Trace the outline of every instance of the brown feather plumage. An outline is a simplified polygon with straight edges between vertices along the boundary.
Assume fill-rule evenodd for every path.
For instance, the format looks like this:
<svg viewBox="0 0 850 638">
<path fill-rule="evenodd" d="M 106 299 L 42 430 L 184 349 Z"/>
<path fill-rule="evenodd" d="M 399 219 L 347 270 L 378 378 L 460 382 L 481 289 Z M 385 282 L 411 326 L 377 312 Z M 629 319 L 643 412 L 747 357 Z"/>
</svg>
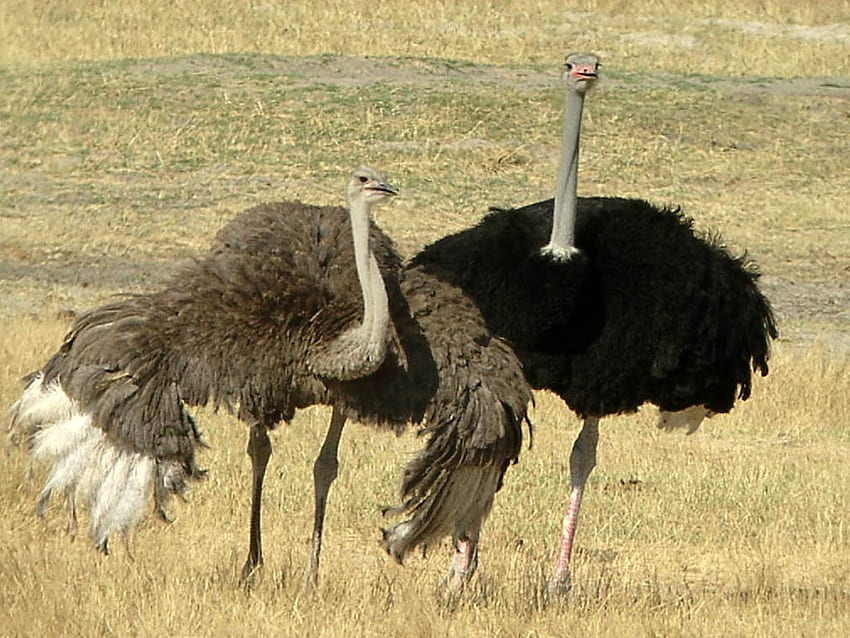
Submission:
<svg viewBox="0 0 850 638">
<path fill-rule="evenodd" d="M 414 545 L 427 545 L 443 535 L 476 535 L 507 465 L 518 457 L 522 437 L 521 426 L 531 394 L 518 361 L 507 344 L 491 336 L 477 308 L 459 289 L 416 268 L 404 270 L 391 240 L 373 224 L 370 241 L 386 286 L 391 315 L 389 350 L 376 372 L 354 381 L 319 377 L 309 371 L 311 353 L 362 319 L 362 304 L 354 262 L 350 223 L 346 209 L 289 202 L 261 205 L 243 212 L 219 232 L 208 254 L 181 267 L 159 292 L 127 297 L 80 315 L 59 349 L 34 380 L 44 385 L 57 384 L 117 447 L 155 459 L 157 470 L 156 503 L 162 513 L 168 491 L 181 493 L 186 479 L 201 476 L 194 457 L 201 437 L 187 408 L 211 403 L 233 409 L 241 420 L 269 428 L 292 418 L 297 409 L 314 404 L 334 404 L 349 418 L 400 432 L 411 423 L 422 424 L 427 440 L 424 450 L 405 470 L 400 510 L 410 515 L 388 535 L 387 550 L 399 559 Z M 45 425 L 27 417 L 20 401 L 17 418 L 35 434 Z M 467 468 L 485 469 L 490 479 L 467 482 Z"/>
</svg>

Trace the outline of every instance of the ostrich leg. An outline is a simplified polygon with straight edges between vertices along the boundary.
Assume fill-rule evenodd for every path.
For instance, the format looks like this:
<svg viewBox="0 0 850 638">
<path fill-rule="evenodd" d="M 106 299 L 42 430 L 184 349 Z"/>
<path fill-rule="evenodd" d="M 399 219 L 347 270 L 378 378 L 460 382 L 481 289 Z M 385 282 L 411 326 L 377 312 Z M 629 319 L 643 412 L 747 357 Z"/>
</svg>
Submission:
<svg viewBox="0 0 850 638">
<path fill-rule="evenodd" d="M 247 453 L 251 457 L 253 481 L 250 530 L 249 554 L 242 571 L 242 578 L 247 579 L 255 569 L 262 564 L 261 521 L 261 501 L 264 476 L 272 448 L 265 425 L 254 421 L 250 429 Z"/>
<path fill-rule="evenodd" d="M 328 493 L 331 485 L 337 476 L 338 468 L 338 460 L 337 453 L 341 435 L 346 419 L 343 413 L 335 405 L 332 415 L 329 429 L 319 454 L 315 462 L 313 471 L 315 498 L 314 525 L 311 541 L 311 546 L 307 564 L 302 580 L 302 589 L 309 589 L 315 587 L 318 581 L 318 572 L 325 512 Z"/>
<path fill-rule="evenodd" d="M 441 585 L 445 587 L 450 591 L 458 593 L 462 591 L 466 583 L 472 576 L 477 568 L 478 550 L 478 530 L 473 534 L 459 538 L 455 543 L 455 553 L 449 571 L 443 579 Z"/>
<path fill-rule="evenodd" d="M 571 491 L 566 513 L 564 518 L 559 553 L 553 573 L 548 582 L 548 591 L 552 594 L 564 594 L 570 590 L 570 557 L 577 524 L 579 510 L 587 478 L 596 464 L 596 451 L 598 439 L 598 417 L 589 417 L 584 420 L 583 426 L 573 446 L 570 458 Z"/>
</svg>

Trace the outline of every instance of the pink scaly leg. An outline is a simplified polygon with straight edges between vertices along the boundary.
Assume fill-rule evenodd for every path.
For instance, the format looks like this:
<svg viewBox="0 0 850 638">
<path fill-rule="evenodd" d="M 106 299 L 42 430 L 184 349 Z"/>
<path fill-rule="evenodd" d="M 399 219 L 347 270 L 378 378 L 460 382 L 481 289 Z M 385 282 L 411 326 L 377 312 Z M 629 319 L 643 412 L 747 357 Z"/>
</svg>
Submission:
<svg viewBox="0 0 850 638">
<path fill-rule="evenodd" d="M 458 539 L 455 543 L 456 550 L 449 571 L 442 581 L 442 585 L 452 593 L 459 593 L 463 591 L 465 585 L 474 573 L 477 567 L 477 560 L 478 540 L 477 533 L 471 536 L 464 536 Z"/>
<path fill-rule="evenodd" d="M 587 478 L 596 464 L 596 450 L 598 439 L 598 429 L 599 417 L 589 417 L 584 420 L 583 426 L 573 446 L 570 458 L 571 493 L 563 523 L 560 549 L 553 573 L 548 582 L 547 588 L 550 594 L 566 594 L 571 587 L 570 576 L 570 558 L 578 520 L 578 515 Z"/>
</svg>

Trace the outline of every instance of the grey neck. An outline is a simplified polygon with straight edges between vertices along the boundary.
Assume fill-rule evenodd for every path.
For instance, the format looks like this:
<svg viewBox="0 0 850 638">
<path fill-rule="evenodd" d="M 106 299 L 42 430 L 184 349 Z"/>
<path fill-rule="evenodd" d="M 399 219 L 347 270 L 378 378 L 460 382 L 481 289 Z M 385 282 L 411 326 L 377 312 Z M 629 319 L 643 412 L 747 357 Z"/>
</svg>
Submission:
<svg viewBox="0 0 850 638">
<path fill-rule="evenodd" d="M 363 299 L 363 319 L 361 325 L 356 329 L 358 340 L 362 341 L 363 356 L 370 360 L 382 360 L 386 351 L 389 317 L 388 300 L 385 285 L 376 260 L 369 247 L 369 235 L 370 227 L 368 206 L 363 202 L 352 203 L 350 209 L 356 268 Z"/>
<path fill-rule="evenodd" d="M 543 252 L 559 260 L 565 260 L 580 251 L 574 246 L 574 234 L 577 206 L 577 176 L 579 149 L 579 141 L 584 100 L 584 94 L 568 89 L 566 93 L 566 101 L 562 139 L 562 150 L 556 183 L 551 237 L 548 245 L 543 248 Z"/>
</svg>

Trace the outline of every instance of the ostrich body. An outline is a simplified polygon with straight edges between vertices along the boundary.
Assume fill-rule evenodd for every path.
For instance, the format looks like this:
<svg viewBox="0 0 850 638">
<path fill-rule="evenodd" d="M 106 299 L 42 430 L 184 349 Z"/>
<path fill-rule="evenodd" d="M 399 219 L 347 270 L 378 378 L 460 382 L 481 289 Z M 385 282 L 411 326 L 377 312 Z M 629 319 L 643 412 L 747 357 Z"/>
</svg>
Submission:
<svg viewBox="0 0 850 638">
<path fill-rule="evenodd" d="M 595 465 L 599 418 L 633 411 L 648 401 L 661 408 L 660 428 L 687 427 L 692 433 L 706 415 L 729 412 L 737 398 L 746 399 L 751 391 L 751 370 L 768 373 L 769 340 L 778 336 L 770 305 L 757 286 L 758 272 L 747 259 L 730 255 L 717 236 L 700 236 L 678 210 L 659 208 L 639 199 L 576 196 L 577 135 L 563 147 L 557 190 L 566 194 L 562 199 L 546 200 L 515 209 L 495 209 L 476 226 L 437 241 L 420 252 L 411 263 L 464 290 L 475 301 L 493 332 L 509 340 L 521 360 L 530 385 L 555 391 L 584 421 L 570 456 L 571 488 L 556 565 L 547 587 L 553 594 L 569 590 L 569 560 L 586 480 Z M 566 65 L 567 95 L 574 94 L 576 58 L 569 56 Z M 565 130 L 579 130 L 580 109 L 567 109 Z M 584 78 L 591 76 L 585 68 L 588 56 L 579 56 L 578 65 Z M 570 231 L 575 214 L 575 248 Z"/>
<path fill-rule="evenodd" d="M 477 308 L 459 289 L 416 268 L 404 270 L 391 240 L 369 220 L 369 208 L 395 192 L 379 174 L 362 166 L 349 183 L 350 210 L 291 202 L 264 204 L 243 212 L 220 231 L 207 255 L 182 268 L 160 292 L 125 298 L 80 315 L 57 353 L 33 376 L 13 409 L 12 429 L 30 437 L 33 456 L 52 464 L 38 504 L 40 513 L 53 493 L 65 495 L 74 528 L 78 502 L 88 506 L 93 541 L 102 552 L 115 532 L 126 536 L 139 519 L 152 489 L 156 511 L 164 518 L 168 496 L 183 493 L 189 479 L 202 476 L 194 457 L 201 438 L 187 407 L 210 404 L 232 407 L 250 429 L 248 447 L 253 473 L 249 554 L 242 573 L 246 576 L 263 562 L 260 526 L 262 482 L 271 450 L 267 430 L 292 419 L 297 409 L 318 403 L 334 406 L 329 430 L 314 468 L 315 520 L 304 585 L 316 584 L 326 499 L 337 472 L 337 448 L 345 421 L 351 419 L 400 432 L 410 423 L 424 423 L 429 436 L 424 451 L 405 468 L 399 511 L 411 516 L 383 533 L 385 549 L 399 561 L 412 548 L 451 534 L 457 549 L 450 576 L 459 583 L 475 568 L 477 535 L 508 464 L 518 456 L 522 424 L 531 393 L 513 351 L 500 339 L 491 337 Z"/>
</svg>

